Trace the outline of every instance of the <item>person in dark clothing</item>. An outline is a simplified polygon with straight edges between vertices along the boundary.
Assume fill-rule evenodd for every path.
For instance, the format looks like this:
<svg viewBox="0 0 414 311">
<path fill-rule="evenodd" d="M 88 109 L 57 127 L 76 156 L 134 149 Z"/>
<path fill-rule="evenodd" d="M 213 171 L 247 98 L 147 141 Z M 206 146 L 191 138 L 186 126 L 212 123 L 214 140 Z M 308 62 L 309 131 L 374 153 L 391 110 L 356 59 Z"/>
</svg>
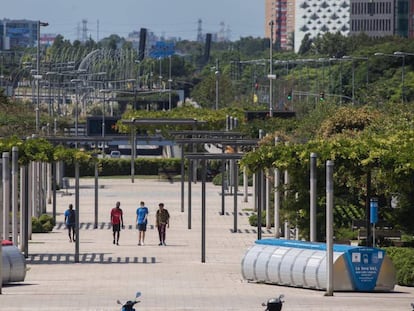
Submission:
<svg viewBox="0 0 414 311">
<path fill-rule="evenodd" d="M 156 213 L 156 226 L 158 230 L 160 243 L 159 242 L 160 247 L 162 245 L 166 246 L 165 240 L 166 236 L 166 228 L 169 228 L 169 222 L 170 216 L 168 210 L 164 208 L 164 203 L 159 203 L 159 208 Z"/>
<path fill-rule="evenodd" d="M 72 242 L 72 241 L 76 241 L 75 233 L 76 217 L 75 210 L 73 210 L 73 205 L 71 204 L 69 204 L 69 208 L 65 211 L 64 216 L 65 217 L 64 219 L 66 226 L 68 230 L 69 241 Z"/>
<path fill-rule="evenodd" d="M 120 207 L 120 201 L 116 202 L 116 207 L 115 207 L 111 210 L 110 217 L 111 222 L 113 230 L 113 244 L 119 245 L 119 242 L 121 227 L 123 228 L 124 227 L 123 216 L 123 212 L 121 208 Z"/>
</svg>

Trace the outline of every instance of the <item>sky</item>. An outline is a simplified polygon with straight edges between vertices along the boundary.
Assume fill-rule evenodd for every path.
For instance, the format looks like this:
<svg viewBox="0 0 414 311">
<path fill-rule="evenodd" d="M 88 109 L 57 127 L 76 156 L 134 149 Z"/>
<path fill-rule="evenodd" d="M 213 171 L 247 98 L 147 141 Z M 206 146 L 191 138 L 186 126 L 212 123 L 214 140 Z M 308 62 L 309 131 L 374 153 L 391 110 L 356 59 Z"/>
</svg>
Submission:
<svg viewBox="0 0 414 311">
<path fill-rule="evenodd" d="M 42 28 L 42 33 L 54 33 L 62 34 L 65 39 L 73 40 L 80 39 L 81 33 L 77 30 L 82 28 L 82 20 L 87 20 L 88 35 L 94 40 L 101 39 L 112 34 L 117 34 L 122 37 L 127 37 L 130 32 L 146 28 L 157 36 L 172 37 L 191 40 L 196 40 L 197 36 L 198 20 L 202 20 L 202 33 L 216 33 L 220 31 L 220 23 L 224 23 L 225 29 L 229 29 L 230 40 L 234 41 L 242 37 L 264 37 L 264 11 L 265 1 L 261 0 L 110 0 L 15 0 L 11 1 L 0 0 L 0 19 L 19 19 L 38 20 L 49 23 L 48 27 Z"/>
</svg>

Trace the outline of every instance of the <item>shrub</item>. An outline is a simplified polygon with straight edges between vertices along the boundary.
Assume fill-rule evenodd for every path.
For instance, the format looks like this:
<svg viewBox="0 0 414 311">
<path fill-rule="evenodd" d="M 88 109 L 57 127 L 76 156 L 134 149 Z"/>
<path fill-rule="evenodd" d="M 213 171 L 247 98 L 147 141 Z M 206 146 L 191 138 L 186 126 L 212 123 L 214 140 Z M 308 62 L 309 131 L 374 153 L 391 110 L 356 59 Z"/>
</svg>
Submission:
<svg viewBox="0 0 414 311">
<path fill-rule="evenodd" d="M 32 232 L 35 233 L 41 233 L 43 232 L 43 228 L 38 218 L 34 217 L 32 217 Z"/>
<path fill-rule="evenodd" d="M 258 219 L 257 214 L 252 214 L 254 215 L 249 216 L 249 224 L 254 227 L 257 227 L 258 223 Z M 266 211 L 262 211 L 261 216 L 261 225 L 264 226 L 266 225 Z M 274 227 L 274 218 L 272 210 L 271 213 L 271 226 Z"/>
<path fill-rule="evenodd" d="M 393 247 L 389 247 L 384 249 L 392 261 L 395 267 L 397 274 L 397 284 L 403 286 L 414 286 L 414 249 L 410 248 Z"/>
<path fill-rule="evenodd" d="M 42 214 L 39 218 L 33 217 L 32 218 L 32 232 L 35 233 L 46 233 L 52 231 L 55 224 L 55 222 L 52 216 L 46 214 Z"/>
</svg>

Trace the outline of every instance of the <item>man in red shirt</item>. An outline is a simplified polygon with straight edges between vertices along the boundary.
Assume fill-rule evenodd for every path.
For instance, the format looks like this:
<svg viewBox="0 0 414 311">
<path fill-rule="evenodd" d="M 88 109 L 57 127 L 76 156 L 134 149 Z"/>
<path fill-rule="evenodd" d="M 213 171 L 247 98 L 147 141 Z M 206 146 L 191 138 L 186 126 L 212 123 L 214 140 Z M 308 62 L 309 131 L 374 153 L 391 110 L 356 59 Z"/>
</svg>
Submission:
<svg viewBox="0 0 414 311">
<path fill-rule="evenodd" d="M 113 232 L 113 244 L 119 245 L 119 241 L 121 226 L 122 228 L 124 227 L 123 218 L 123 212 L 121 208 L 120 207 L 120 201 L 116 202 L 116 207 L 111 210 L 110 218 L 112 226 Z"/>
</svg>

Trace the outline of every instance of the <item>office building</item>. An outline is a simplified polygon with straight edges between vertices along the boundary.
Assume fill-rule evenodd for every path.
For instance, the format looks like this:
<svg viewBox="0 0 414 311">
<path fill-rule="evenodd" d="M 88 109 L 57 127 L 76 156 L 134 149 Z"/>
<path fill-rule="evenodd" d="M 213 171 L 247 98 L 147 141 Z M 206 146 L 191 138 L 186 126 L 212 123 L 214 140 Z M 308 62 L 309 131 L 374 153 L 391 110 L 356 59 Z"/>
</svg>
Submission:
<svg viewBox="0 0 414 311">
<path fill-rule="evenodd" d="M 0 49 L 5 50 L 21 48 L 32 47 L 36 45 L 37 41 L 37 33 L 38 21 L 22 20 L 14 20 L 4 19 L 0 21 Z"/>
</svg>

